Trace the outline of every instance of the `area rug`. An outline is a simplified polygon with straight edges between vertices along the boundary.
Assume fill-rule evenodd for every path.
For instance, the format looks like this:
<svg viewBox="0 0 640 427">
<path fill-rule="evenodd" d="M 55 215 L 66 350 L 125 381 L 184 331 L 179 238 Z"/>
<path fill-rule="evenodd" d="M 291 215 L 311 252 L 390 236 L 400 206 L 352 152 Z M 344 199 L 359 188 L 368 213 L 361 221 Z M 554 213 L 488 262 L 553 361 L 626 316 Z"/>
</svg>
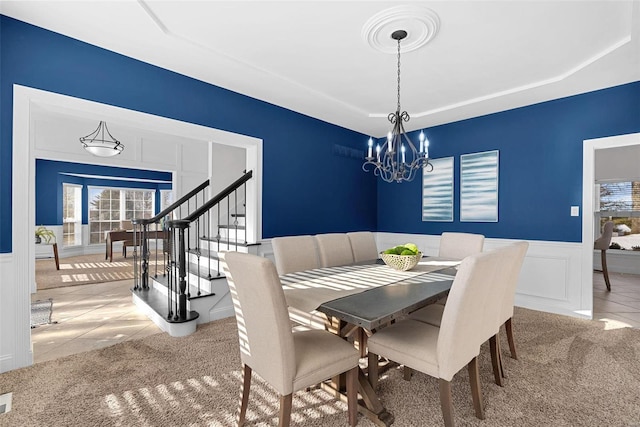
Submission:
<svg viewBox="0 0 640 427">
<path fill-rule="evenodd" d="M 0 417 L 0 426 L 211 426 L 234 427 L 242 378 L 235 318 L 200 325 L 193 335 L 175 339 L 163 333 L 101 349 L 69 356 L 0 374 L 0 394 L 13 391 L 13 409 Z M 502 346 L 506 373 L 505 386 L 501 388 L 494 383 L 487 345 L 481 348 L 479 359 L 481 382 L 486 419 L 482 421 L 475 418 L 466 368 L 454 376 L 452 386 L 455 424 L 459 426 L 497 427 L 512 426 L 640 426 L 640 329 L 617 328 L 616 324 L 585 320 L 521 309 L 515 309 L 514 328 L 519 360 L 511 359 L 503 331 Z M 404 381 L 401 369 L 391 369 L 381 377 L 377 393 L 382 403 L 395 417 L 394 427 L 416 427 L 443 426 L 437 380 L 417 372 L 410 381 Z M 346 404 L 333 398 L 322 390 L 314 389 L 293 394 L 292 426 L 347 426 Z M 277 426 L 278 396 L 270 386 L 254 374 L 247 415 L 249 426 Z M 361 416 L 358 425 L 362 427 L 374 426 L 371 421 Z"/>
<path fill-rule="evenodd" d="M 46 324 L 51 324 L 52 310 L 53 300 L 50 298 L 46 300 L 38 300 L 31 303 L 31 328 Z"/>
<path fill-rule="evenodd" d="M 53 288 L 133 279 L 133 257 L 125 258 L 114 258 L 113 262 L 104 259 L 104 253 L 62 258 L 60 260 L 60 270 L 56 270 L 55 263 L 49 259 L 36 260 L 36 282 L 38 291 Z M 156 260 L 153 256 L 149 263 L 152 275 L 156 267 Z M 157 264 L 160 272 L 163 267 L 162 257 L 159 256 Z"/>
</svg>

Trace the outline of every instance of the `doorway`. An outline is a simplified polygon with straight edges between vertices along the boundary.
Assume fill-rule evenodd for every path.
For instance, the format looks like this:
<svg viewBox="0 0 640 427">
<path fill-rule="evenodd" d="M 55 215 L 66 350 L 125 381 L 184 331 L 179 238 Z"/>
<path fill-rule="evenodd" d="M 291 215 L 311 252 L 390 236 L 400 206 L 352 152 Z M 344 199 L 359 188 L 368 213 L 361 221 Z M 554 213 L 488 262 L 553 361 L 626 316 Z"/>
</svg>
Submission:
<svg viewBox="0 0 640 427">
<path fill-rule="evenodd" d="M 262 143 L 259 139 L 130 110 L 17 85 L 14 85 L 13 137 L 12 246 L 12 259 L 11 277 L 7 278 L 7 293 L 11 298 L 2 299 L 0 308 L 6 313 L 12 313 L 11 321 L 0 326 L 0 333 L 5 341 L 15 343 L 8 356 L 4 358 L 0 372 L 33 364 L 30 333 L 30 297 L 34 282 L 35 260 L 33 236 L 35 220 L 35 157 L 66 161 L 84 162 L 87 158 L 75 151 L 65 152 L 61 145 L 38 147 L 34 142 L 35 127 L 31 119 L 31 110 L 38 108 L 69 112 L 80 116 L 93 118 L 104 117 L 137 126 L 147 127 L 157 132 L 198 141 L 206 141 L 209 147 L 218 144 L 244 148 L 246 152 L 246 168 L 254 171 L 254 178 L 247 187 L 247 196 L 252 202 L 247 212 L 247 235 L 258 241 L 261 237 Z M 166 158 L 157 147 L 144 147 L 144 141 L 137 141 L 131 151 L 133 158 L 118 158 L 121 167 L 141 167 L 140 162 L 146 161 L 143 167 L 147 169 L 173 169 L 162 161 Z M 198 154 L 193 152 L 188 144 L 175 151 L 176 171 L 174 185 L 179 195 L 183 188 L 193 188 L 190 171 L 194 160 L 198 162 Z M 111 165 L 106 158 L 96 158 L 98 164 Z M 208 172 L 210 175 L 211 155 L 207 155 Z"/>
<path fill-rule="evenodd" d="M 596 292 L 603 292 L 600 288 L 600 276 L 593 271 L 594 265 L 594 258 L 593 243 L 596 237 L 594 224 L 597 219 L 596 211 L 598 194 L 596 194 L 596 155 L 598 151 L 623 147 L 640 146 L 640 133 L 585 140 L 583 146 L 583 176 L 582 255 L 583 274 L 582 289 L 582 307 L 591 307 L 592 316 L 596 313 L 603 314 L 603 310 L 607 310 L 606 314 L 620 308 L 615 306 L 615 298 L 624 299 L 625 295 L 629 298 L 634 298 L 633 293 L 627 294 L 626 290 L 632 290 L 635 286 L 636 277 L 619 277 L 620 287 L 615 294 L 608 297 L 612 299 L 611 303 L 605 302 L 599 300 L 594 303 L 594 281 Z M 640 303 L 634 301 L 628 306 L 630 311 L 629 320 L 634 317 L 638 317 L 638 322 L 629 322 L 634 326 L 640 325 Z M 611 277 L 615 283 L 615 273 Z M 610 317 L 619 317 L 612 313 Z"/>
</svg>

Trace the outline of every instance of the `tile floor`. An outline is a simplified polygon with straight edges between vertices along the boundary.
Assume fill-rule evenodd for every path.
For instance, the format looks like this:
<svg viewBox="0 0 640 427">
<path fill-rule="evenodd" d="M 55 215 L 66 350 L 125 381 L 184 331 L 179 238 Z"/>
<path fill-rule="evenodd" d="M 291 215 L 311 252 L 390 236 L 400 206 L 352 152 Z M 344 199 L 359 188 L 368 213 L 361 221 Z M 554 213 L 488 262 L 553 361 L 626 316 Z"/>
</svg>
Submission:
<svg viewBox="0 0 640 427">
<path fill-rule="evenodd" d="M 82 285 L 44 290 L 32 295 L 32 301 L 42 299 L 53 298 L 53 313 L 52 320 L 59 323 L 39 326 L 31 330 L 35 363 L 54 359 L 68 355 L 104 347 L 128 340 L 136 339 L 162 332 L 158 327 L 139 311 L 132 301 L 130 290 L 131 280 L 90 285 Z M 594 319 L 604 321 L 610 328 L 629 327 L 640 328 L 640 275 L 610 273 L 612 292 L 607 292 L 602 274 L 596 272 L 593 277 Z"/>
<path fill-rule="evenodd" d="M 640 328 L 640 275 L 636 275 L 616 273 L 609 273 L 609 277 L 611 285 L 611 291 L 607 291 L 602 273 L 596 272 L 593 277 L 593 303 L 594 319 L 611 323 L 611 327 L 627 327 Z"/>
<path fill-rule="evenodd" d="M 131 290 L 132 280 L 123 281 L 65 287 L 39 291 L 31 296 L 32 301 L 53 298 L 53 308 L 52 321 L 59 323 L 38 326 L 31 329 L 34 357 L 34 363 L 50 360 L 76 353 L 101 348 L 124 341 L 136 339 L 162 332 L 155 324 L 139 311 L 132 301 Z"/>
</svg>

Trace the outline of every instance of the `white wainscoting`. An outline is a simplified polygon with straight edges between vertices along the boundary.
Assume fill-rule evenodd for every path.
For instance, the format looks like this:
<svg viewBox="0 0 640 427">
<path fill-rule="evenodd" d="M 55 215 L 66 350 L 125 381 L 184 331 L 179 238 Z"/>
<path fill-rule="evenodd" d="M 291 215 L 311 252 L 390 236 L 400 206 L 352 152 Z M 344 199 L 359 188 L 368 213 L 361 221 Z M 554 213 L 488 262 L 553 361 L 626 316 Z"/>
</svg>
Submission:
<svg viewBox="0 0 640 427">
<path fill-rule="evenodd" d="M 582 243 L 538 241 L 528 241 L 529 246 L 521 272 L 515 300 L 517 306 L 535 310 L 591 319 L 592 303 L 592 282 L 590 277 L 582 283 Z M 417 244 L 425 255 L 437 255 L 441 236 L 394 233 L 375 233 L 378 251 L 398 245 L 411 242 Z M 254 253 L 274 261 L 274 255 L 270 240 L 263 240 Z M 507 239 L 485 239 L 484 250 L 490 250 L 504 246 L 516 241 Z"/>
<path fill-rule="evenodd" d="M 0 254 L 0 373 L 30 365 L 33 359 L 30 341 L 30 300 L 29 293 L 19 292 L 15 285 L 17 279 L 15 275 L 15 258 L 13 254 Z M 20 323 L 16 324 L 16 319 L 20 319 Z"/>
<path fill-rule="evenodd" d="M 515 304 L 521 307 L 577 317 L 591 318 L 592 302 L 592 283 L 590 279 L 583 284 L 581 272 L 582 265 L 581 256 L 581 243 L 552 242 L 544 241 L 529 241 L 529 248 L 523 264 L 515 299 Z M 391 233 L 376 233 L 377 246 L 381 250 L 400 244 L 411 242 L 416 243 L 425 255 L 437 255 L 440 236 Z M 516 240 L 504 239 L 486 239 L 484 249 L 489 250 L 504 246 Z"/>
</svg>

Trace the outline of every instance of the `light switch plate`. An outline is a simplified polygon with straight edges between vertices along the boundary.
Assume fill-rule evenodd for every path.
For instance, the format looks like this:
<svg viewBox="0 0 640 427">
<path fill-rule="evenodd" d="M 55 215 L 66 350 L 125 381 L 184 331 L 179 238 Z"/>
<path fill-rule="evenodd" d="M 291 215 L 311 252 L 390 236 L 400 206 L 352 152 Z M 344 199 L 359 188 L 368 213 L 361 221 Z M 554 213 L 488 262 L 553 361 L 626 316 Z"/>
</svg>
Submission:
<svg viewBox="0 0 640 427">
<path fill-rule="evenodd" d="M 577 217 L 578 215 L 579 217 L 579 206 L 571 206 L 571 216 Z"/>
</svg>

